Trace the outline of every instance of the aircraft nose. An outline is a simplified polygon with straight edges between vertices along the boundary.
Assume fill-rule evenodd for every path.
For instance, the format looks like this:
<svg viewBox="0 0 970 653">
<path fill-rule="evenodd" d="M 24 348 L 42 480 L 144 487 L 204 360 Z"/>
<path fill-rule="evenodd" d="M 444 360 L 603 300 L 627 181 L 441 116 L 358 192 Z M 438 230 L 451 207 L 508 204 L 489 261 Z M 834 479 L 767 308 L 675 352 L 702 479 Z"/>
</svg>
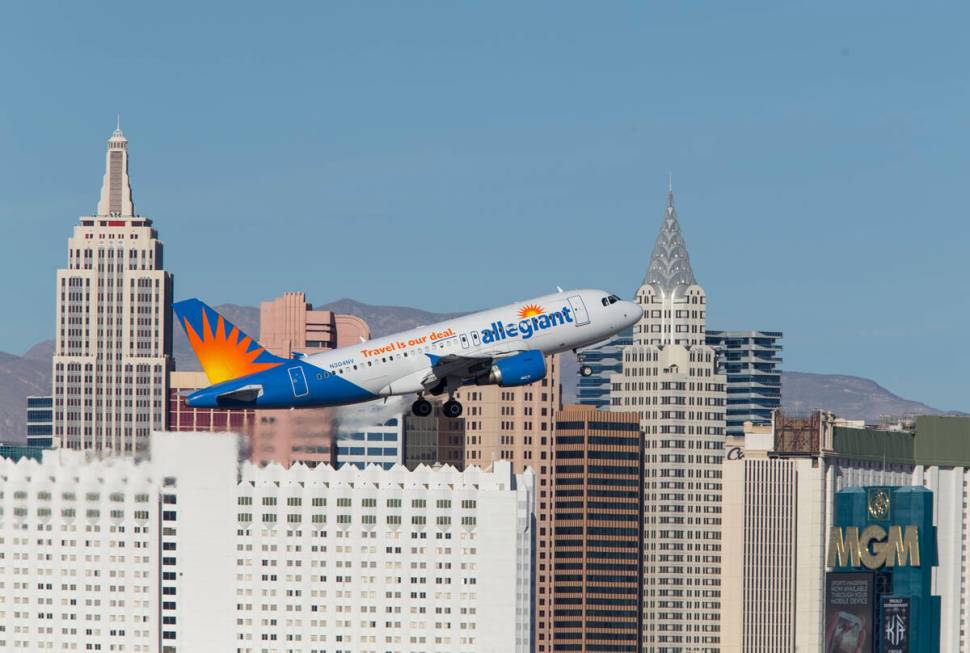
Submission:
<svg viewBox="0 0 970 653">
<path fill-rule="evenodd" d="M 626 326 L 631 326 L 640 320 L 643 316 L 643 310 L 639 304 L 629 301 L 623 301 L 623 308 Z"/>
</svg>

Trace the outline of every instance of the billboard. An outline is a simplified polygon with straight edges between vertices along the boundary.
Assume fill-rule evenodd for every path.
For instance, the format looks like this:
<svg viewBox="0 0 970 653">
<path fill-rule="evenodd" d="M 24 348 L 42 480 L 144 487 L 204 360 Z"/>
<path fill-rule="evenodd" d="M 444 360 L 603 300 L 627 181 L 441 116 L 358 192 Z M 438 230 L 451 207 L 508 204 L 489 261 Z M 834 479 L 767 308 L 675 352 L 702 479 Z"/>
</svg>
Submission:
<svg viewBox="0 0 970 653">
<path fill-rule="evenodd" d="M 881 615 L 881 632 L 882 644 L 880 650 L 885 653 L 909 653 L 910 611 L 910 599 L 905 597 L 886 596 L 882 598 L 880 609 Z"/>
<path fill-rule="evenodd" d="M 874 593 L 874 574 L 863 572 L 829 572 L 826 577 L 826 608 L 825 653 L 871 653 L 873 649 Z"/>
</svg>

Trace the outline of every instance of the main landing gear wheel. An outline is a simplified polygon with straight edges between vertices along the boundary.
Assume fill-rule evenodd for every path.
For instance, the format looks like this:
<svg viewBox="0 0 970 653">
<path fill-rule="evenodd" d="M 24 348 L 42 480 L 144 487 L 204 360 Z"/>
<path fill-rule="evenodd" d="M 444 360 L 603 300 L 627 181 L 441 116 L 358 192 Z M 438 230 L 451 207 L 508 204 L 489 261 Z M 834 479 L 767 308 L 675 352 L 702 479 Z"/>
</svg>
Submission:
<svg viewBox="0 0 970 653">
<path fill-rule="evenodd" d="M 462 415 L 463 409 L 462 404 L 455 400 L 452 399 L 445 402 L 442 407 L 442 410 L 445 416 L 451 418 L 456 418 Z"/>
<path fill-rule="evenodd" d="M 593 370 L 589 365 L 584 365 L 580 367 L 580 372 L 581 376 L 585 377 L 589 377 L 593 374 Z"/>
<path fill-rule="evenodd" d="M 430 415 L 433 409 L 431 402 L 423 398 L 419 398 L 412 404 L 411 409 L 414 416 L 421 417 L 426 417 Z"/>
</svg>

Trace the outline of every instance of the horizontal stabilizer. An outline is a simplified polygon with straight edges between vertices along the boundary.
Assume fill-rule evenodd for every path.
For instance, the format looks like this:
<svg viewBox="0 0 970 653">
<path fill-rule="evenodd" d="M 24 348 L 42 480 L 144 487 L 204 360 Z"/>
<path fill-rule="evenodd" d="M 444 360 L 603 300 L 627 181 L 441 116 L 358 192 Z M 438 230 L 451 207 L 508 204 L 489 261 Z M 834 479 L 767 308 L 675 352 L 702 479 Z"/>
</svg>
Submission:
<svg viewBox="0 0 970 653">
<path fill-rule="evenodd" d="M 217 396 L 217 400 L 226 400 L 234 402 L 254 402 L 257 398 L 263 394 L 263 390 L 262 385 L 256 384 L 244 386 L 225 393 L 222 393 Z"/>
</svg>

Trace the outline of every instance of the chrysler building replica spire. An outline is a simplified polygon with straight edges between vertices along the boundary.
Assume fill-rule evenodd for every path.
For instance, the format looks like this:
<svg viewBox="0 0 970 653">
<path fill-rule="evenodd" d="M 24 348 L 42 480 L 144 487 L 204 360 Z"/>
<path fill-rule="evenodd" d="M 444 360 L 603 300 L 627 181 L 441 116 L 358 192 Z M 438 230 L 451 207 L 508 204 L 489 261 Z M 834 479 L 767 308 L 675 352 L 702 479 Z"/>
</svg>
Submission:
<svg viewBox="0 0 970 653">
<path fill-rule="evenodd" d="M 664 220 L 655 244 L 643 284 L 654 285 L 666 294 L 681 292 L 688 287 L 697 284 L 693 274 L 685 242 L 682 235 L 673 203 L 673 191 L 669 190 Z"/>
<path fill-rule="evenodd" d="M 165 428 L 168 375 L 171 363 L 171 329 L 172 275 L 163 269 L 163 245 L 149 219 L 135 213 L 128 170 L 128 142 L 119 125 L 107 142 L 106 165 L 96 215 L 81 217 L 69 241 L 67 267 L 57 271 L 55 351 L 53 361 L 53 446 L 132 453 L 146 445 L 150 431 Z"/>
<path fill-rule="evenodd" d="M 633 330 L 633 344 L 623 349 L 621 374 L 611 377 L 610 409 L 639 412 L 644 441 L 643 651 L 720 651 L 721 487 L 724 429 L 725 377 L 716 373 L 715 351 L 705 344 L 706 295 L 694 276 L 670 189 L 663 218 L 644 279 L 635 296 L 645 313 Z"/>
</svg>

